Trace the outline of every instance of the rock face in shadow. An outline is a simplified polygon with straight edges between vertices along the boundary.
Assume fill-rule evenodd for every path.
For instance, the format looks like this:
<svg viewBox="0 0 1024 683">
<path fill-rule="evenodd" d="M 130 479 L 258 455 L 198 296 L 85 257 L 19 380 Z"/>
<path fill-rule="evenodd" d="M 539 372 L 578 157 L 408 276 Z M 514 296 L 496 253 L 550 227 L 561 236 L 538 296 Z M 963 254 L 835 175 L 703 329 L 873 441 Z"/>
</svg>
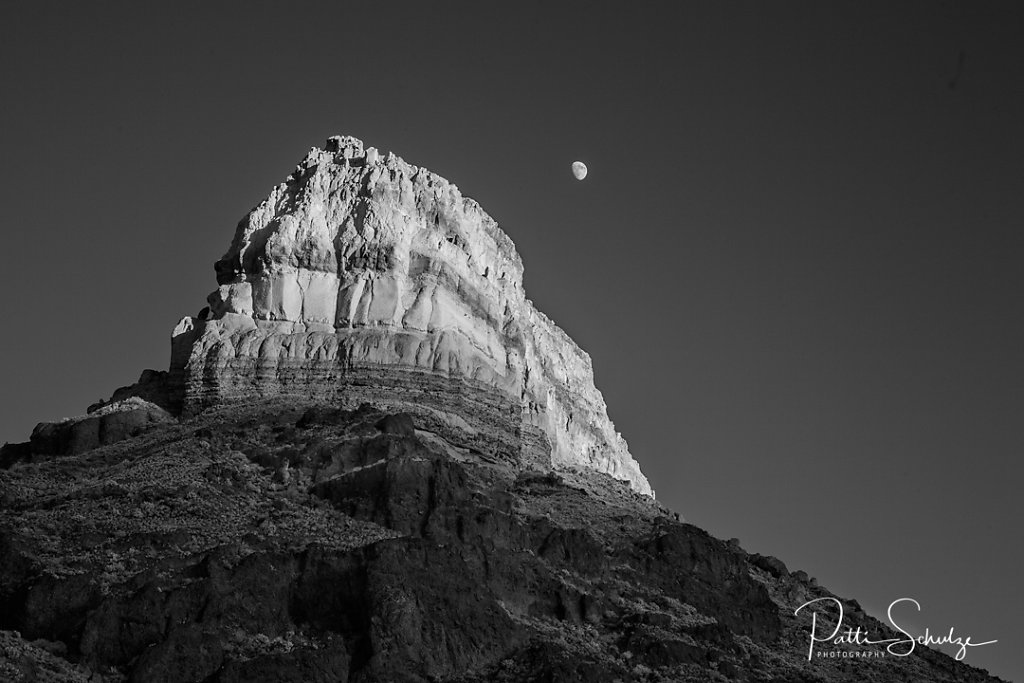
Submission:
<svg viewBox="0 0 1024 683">
<path fill-rule="evenodd" d="M 68 455 L 81 453 L 140 434 L 156 425 L 173 422 L 174 418 L 163 408 L 136 397 L 108 404 L 86 415 L 53 423 L 41 423 L 34 429 L 30 438 L 30 449 L 32 453 L 42 455 Z"/>
<path fill-rule="evenodd" d="M 628 482 L 638 492 L 652 494 L 650 486 L 608 417 L 602 394 L 595 388 L 590 357 L 524 296 L 522 263 L 511 240 L 474 200 L 463 197 L 455 185 L 394 155 L 367 154 L 355 137 L 334 137 L 322 148 L 313 148 L 290 176 L 240 222 L 228 251 L 216 264 L 218 286 L 201 315 L 183 319 L 174 332 L 166 393 L 171 410 L 189 416 L 212 406 L 259 397 L 291 396 L 353 406 L 367 401 L 411 414 L 457 441 L 513 463 L 551 468 L 586 467 Z M 161 391 L 140 385 L 151 397 Z"/>
<path fill-rule="evenodd" d="M 0 674 L 3 680 L 194 682 L 284 681 L 382 683 L 564 681 L 994 681 L 985 674 L 932 651 L 868 662 L 806 659 L 810 620 L 794 617 L 794 608 L 812 598 L 832 595 L 801 573 L 673 520 L 669 512 L 614 478 L 586 468 L 556 472 L 524 469 L 426 430 L 415 416 L 365 404 L 350 410 L 330 405 L 269 401 L 218 408 L 187 420 L 157 425 L 136 436 L 76 454 L 17 464 L 0 472 Z M 849 626 L 861 625 L 881 638 L 892 633 L 846 600 Z"/>
</svg>

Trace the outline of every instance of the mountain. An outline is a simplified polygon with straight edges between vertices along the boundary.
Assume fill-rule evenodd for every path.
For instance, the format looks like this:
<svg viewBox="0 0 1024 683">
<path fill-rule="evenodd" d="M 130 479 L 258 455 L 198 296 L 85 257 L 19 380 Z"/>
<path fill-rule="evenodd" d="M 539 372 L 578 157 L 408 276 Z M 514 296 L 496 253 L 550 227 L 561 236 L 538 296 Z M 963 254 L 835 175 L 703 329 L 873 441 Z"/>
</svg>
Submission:
<svg viewBox="0 0 1024 683">
<path fill-rule="evenodd" d="M 649 484 L 610 421 L 587 355 L 524 297 L 521 262 L 510 240 L 481 208 L 442 178 L 346 136 L 312 149 L 291 175 L 239 223 L 227 254 L 216 263 L 218 286 L 199 315 L 184 318 L 174 330 L 169 370 L 149 371 L 80 418 L 38 425 L 28 443 L 4 445 L 0 458 L 0 679 L 15 681 L 309 681 L 482 683 L 486 681 L 994 681 L 984 673 L 922 646 L 885 653 L 885 645 L 815 644 L 836 656 L 808 658 L 812 625 L 807 603 L 843 608 L 843 626 L 879 639 L 904 637 L 775 558 L 745 552 L 736 541 L 717 540 L 657 503 Z"/>
</svg>

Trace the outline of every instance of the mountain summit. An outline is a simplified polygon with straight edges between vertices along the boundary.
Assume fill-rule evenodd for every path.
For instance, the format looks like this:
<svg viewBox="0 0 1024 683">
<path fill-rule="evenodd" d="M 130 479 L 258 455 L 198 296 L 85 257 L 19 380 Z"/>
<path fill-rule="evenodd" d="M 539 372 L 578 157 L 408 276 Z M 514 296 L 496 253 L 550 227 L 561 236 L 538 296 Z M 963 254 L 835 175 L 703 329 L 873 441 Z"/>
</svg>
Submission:
<svg viewBox="0 0 1024 683">
<path fill-rule="evenodd" d="M 584 467 L 624 480 L 640 493 L 654 494 L 609 418 L 601 393 L 595 388 L 590 358 L 553 322 L 536 309 L 523 293 L 523 264 L 511 240 L 476 202 L 462 196 L 455 185 L 392 154 L 382 155 L 355 138 L 336 136 L 309 152 L 292 174 L 239 223 L 229 250 L 216 264 L 218 286 L 201 315 L 183 319 L 174 332 L 170 380 L 172 408 L 188 415 L 235 400 L 285 395 L 329 400 L 353 407 L 365 402 L 409 412 L 426 425 L 494 457 L 545 468 Z"/>
</svg>

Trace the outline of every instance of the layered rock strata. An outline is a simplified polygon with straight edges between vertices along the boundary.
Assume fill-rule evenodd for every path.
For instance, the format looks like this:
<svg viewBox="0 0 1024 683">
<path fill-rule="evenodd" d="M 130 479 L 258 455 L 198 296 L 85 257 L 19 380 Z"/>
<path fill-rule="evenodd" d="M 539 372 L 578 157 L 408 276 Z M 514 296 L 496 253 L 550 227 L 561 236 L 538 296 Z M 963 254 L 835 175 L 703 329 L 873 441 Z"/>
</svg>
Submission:
<svg viewBox="0 0 1024 683">
<path fill-rule="evenodd" d="M 169 399 L 174 409 L 187 415 L 230 401 L 291 395 L 355 406 L 365 401 L 414 414 L 419 424 L 491 457 L 533 466 L 592 469 L 628 482 L 636 490 L 653 496 L 650 486 L 608 417 L 602 394 L 595 388 L 590 357 L 526 298 L 522 284 L 523 266 L 511 240 L 482 208 L 449 182 L 390 153 L 384 156 L 351 137 L 332 137 L 323 149 L 313 148 L 292 174 L 238 224 L 231 246 L 216 266 L 218 287 L 199 316 L 182 319 L 173 335 Z"/>
</svg>

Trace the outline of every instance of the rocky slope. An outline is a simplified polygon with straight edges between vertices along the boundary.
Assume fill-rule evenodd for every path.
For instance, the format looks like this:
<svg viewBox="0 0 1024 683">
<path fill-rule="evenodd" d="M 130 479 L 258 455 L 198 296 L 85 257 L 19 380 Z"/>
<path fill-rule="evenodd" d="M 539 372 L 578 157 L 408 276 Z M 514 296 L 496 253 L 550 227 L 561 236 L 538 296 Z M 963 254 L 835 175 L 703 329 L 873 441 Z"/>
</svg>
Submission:
<svg viewBox="0 0 1024 683">
<path fill-rule="evenodd" d="M 412 413 L 421 421 L 459 441 L 509 461 L 556 468 L 582 466 L 620 478 L 642 493 L 653 492 L 607 415 L 605 403 L 594 383 L 590 357 L 524 296 L 522 263 L 510 239 L 474 200 L 463 197 L 455 185 L 392 154 L 382 156 L 353 137 L 333 137 L 323 149 L 313 148 L 290 176 L 240 222 L 228 252 L 216 265 L 218 284 L 201 316 L 184 318 L 174 332 L 169 395 L 172 410 L 190 414 L 240 398 L 292 395 L 355 405 L 367 401 Z"/>
<path fill-rule="evenodd" d="M 242 682 L 247 681 L 472 683 L 534 681 L 641 682 L 718 681 L 994 681 L 983 673 L 923 647 L 907 658 L 806 660 L 809 618 L 793 616 L 795 607 L 815 597 L 832 595 L 801 572 L 790 573 L 779 560 L 751 554 L 684 523 L 623 483 L 586 467 L 557 473 L 519 468 L 424 428 L 408 413 L 395 414 L 367 405 L 350 411 L 327 405 L 267 400 L 213 409 L 180 422 L 155 422 L 135 436 L 72 455 L 27 455 L 0 473 L 0 681 Z M 848 626 L 864 626 L 879 638 L 891 632 L 846 600 Z"/>
</svg>

